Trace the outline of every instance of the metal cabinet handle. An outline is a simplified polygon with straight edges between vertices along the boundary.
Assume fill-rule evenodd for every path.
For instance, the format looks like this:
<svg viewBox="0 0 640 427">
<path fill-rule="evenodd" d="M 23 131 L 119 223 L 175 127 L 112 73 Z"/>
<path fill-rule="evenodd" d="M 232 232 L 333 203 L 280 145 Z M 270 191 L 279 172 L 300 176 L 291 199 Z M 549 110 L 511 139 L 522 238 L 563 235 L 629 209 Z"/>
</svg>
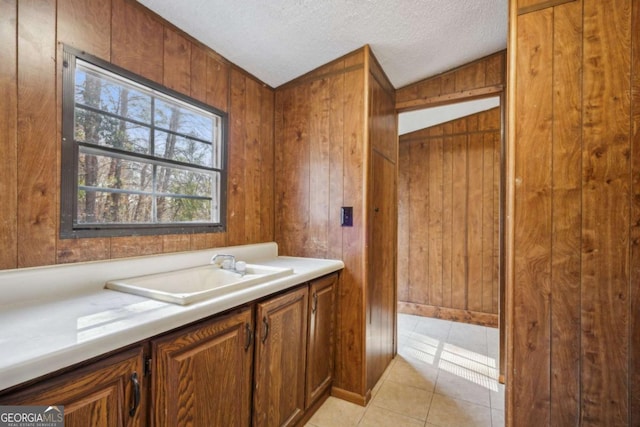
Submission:
<svg viewBox="0 0 640 427">
<path fill-rule="evenodd" d="M 253 331 L 249 323 L 245 323 L 246 331 L 246 340 L 244 348 L 246 352 L 250 347 L 253 340 Z"/>
<path fill-rule="evenodd" d="M 263 333 L 262 340 L 263 344 L 266 340 L 268 335 L 269 329 L 269 325 L 266 317 L 267 316 L 263 317 Z"/>
<path fill-rule="evenodd" d="M 140 404 L 141 397 L 140 392 L 140 384 L 138 378 L 137 372 L 133 372 L 131 376 L 131 380 L 133 387 L 133 405 L 129 412 L 130 417 L 134 417 Z"/>
<path fill-rule="evenodd" d="M 315 314 L 317 310 L 318 298 L 317 292 L 314 292 L 313 296 L 312 313 L 314 313 Z"/>
</svg>

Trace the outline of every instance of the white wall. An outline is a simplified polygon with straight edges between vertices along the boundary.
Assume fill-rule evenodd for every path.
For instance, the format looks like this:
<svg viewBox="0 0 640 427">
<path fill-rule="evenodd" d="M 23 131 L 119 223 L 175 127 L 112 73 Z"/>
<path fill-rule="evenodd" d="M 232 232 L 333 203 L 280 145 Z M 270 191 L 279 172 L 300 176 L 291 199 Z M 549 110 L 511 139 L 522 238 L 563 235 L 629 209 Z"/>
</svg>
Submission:
<svg viewBox="0 0 640 427">
<path fill-rule="evenodd" d="M 473 114 L 491 109 L 500 105 L 500 97 L 493 97 L 476 100 L 412 111 L 400 113 L 399 118 L 398 127 L 399 135 L 401 135 L 443 123 Z"/>
</svg>

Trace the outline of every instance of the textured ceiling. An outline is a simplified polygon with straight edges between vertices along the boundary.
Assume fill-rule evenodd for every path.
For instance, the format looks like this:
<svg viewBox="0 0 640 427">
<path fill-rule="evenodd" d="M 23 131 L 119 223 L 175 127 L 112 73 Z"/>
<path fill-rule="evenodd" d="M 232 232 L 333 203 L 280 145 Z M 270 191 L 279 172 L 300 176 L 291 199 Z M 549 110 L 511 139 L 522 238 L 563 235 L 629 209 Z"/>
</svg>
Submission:
<svg viewBox="0 0 640 427">
<path fill-rule="evenodd" d="M 393 84 L 397 88 L 453 68 L 505 48 L 507 31 L 507 0 L 202 0 L 138 0 L 143 4 L 228 59 L 273 87 L 277 87 L 317 67 L 365 45 L 369 44 Z"/>
</svg>

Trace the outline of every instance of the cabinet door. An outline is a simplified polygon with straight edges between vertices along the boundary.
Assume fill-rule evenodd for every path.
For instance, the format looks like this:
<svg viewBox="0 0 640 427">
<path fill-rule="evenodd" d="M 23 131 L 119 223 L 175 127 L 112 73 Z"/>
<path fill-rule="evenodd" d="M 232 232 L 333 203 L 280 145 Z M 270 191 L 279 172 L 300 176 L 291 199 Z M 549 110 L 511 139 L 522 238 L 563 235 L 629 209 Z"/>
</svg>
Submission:
<svg viewBox="0 0 640 427">
<path fill-rule="evenodd" d="M 116 355 L 51 379 L 41 382 L 22 390 L 0 397 L 0 405 L 49 405 L 53 406 L 64 405 L 64 426 L 69 427 L 93 427 L 146 426 L 146 407 L 142 381 L 144 362 L 142 346 Z"/>
<path fill-rule="evenodd" d="M 332 275 L 310 282 L 309 313 L 309 327 L 306 378 L 306 390 L 305 399 L 307 409 L 330 386 L 333 378 L 334 362 L 335 306 L 338 278 L 337 273 Z"/>
<path fill-rule="evenodd" d="M 246 426 L 250 424 L 251 406 L 251 371 L 253 356 L 252 312 L 250 307 L 215 319 L 198 324 L 152 341 L 152 348 L 154 369 L 152 375 L 153 405 L 153 426 Z"/>
<path fill-rule="evenodd" d="M 308 287 L 305 286 L 259 304 L 257 310 L 256 340 L 257 344 L 254 399 L 254 426 L 293 426 L 303 415 L 305 407 L 305 363 L 307 328 Z"/>
</svg>

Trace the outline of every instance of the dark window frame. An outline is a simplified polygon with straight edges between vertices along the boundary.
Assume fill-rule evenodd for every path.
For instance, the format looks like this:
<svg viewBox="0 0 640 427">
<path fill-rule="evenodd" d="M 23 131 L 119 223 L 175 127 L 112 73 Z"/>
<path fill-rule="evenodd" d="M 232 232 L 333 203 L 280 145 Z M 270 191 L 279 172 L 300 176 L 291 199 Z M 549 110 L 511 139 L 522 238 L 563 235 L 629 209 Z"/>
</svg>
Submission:
<svg viewBox="0 0 640 427">
<path fill-rule="evenodd" d="M 94 56 L 64 45 L 62 67 L 62 123 L 61 168 L 60 217 L 60 238 L 116 237 L 121 236 L 182 234 L 213 233 L 226 231 L 228 161 L 228 114 L 215 108 Z M 76 58 L 149 88 L 219 116 L 220 120 L 221 134 L 219 209 L 219 223 L 188 222 L 180 223 L 122 223 L 78 224 L 77 219 L 79 152 L 80 145 L 75 140 L 75 113 L 75 76 Z M 145 156 L 141 155 L 135 156 L 144 160 Z M 104 153 L 108 154 L 109 149 L 105 147 Z"/>
</svg>

